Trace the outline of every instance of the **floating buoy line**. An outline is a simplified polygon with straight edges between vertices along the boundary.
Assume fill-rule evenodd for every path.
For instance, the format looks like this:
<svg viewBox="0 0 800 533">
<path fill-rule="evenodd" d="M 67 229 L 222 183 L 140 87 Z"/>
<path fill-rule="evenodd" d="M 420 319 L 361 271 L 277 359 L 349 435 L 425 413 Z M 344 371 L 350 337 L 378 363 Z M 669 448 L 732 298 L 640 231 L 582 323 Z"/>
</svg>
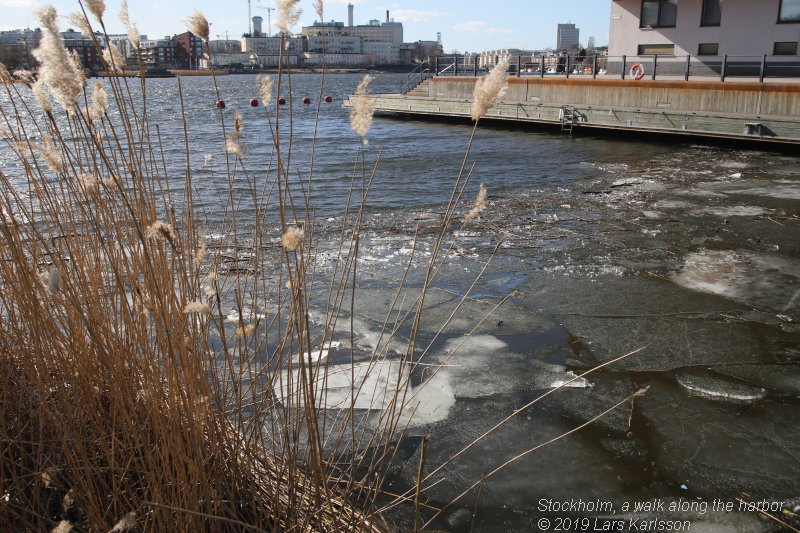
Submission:
<svg viewBox="0 0 800 533">
<path fill-rule="evenodd" d="M 226 109 L 226 103 L 224 99 L 220 99 L 215 102 L 216 108 L 221 109 Z M 254 108 L 259 106 L 262 104 L 258 99 L 254 98 L 249 100 L 249 106 Z M 303 105 L 309 105 L 312 103 L 312 99 L 308 96 L 304 96 L 301 101 Z M 277 100 L 277 105 L 286 105 L 286 97 L 280 96 Z M 329 104 L 334 102 L 333 96 L 328 95 L 323 98 L 324 102 Z"/>
</svg>

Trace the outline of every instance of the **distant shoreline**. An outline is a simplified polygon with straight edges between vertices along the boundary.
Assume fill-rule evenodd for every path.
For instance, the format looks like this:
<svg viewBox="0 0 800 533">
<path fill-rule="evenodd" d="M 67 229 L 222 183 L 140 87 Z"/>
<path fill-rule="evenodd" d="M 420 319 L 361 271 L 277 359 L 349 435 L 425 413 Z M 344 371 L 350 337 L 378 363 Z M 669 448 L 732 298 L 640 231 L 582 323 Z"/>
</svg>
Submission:
<svg viewBox="0 0 800 533">
<path fill-rule="evenodd" d="M 269 68 L 258 70 L 230 69 L 218 69 L 212 70 L 169 69 L 153 73 L 146 73 L 145 77 L 152 78 L 211 76 L 211 75 L 222 76 L 236 74 L 277 74 L 278 68 Z M 318 68 L 292 68 L 291 71 L 296 73 L 317 74 L 324 72 L 336 74 L 353 74 L 374 72 L 383 73 L 408 73 L 414 65 L 401 65 L 399 66 L 364 67 L 342 67 Z M 140 70 L 127 70 L 112 76 L 130 77 L 140 77 Z M 101 71 L 96 73 L 92 73 L 92 77 L 110 77 L 109 73 Z"/>
</svg>

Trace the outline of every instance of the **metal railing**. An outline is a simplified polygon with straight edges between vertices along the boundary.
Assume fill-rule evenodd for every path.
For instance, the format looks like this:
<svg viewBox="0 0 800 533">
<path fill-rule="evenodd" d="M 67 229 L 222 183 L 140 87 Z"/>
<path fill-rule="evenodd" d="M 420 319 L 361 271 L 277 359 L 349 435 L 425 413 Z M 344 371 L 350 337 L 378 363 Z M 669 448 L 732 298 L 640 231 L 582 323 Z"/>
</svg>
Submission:
<svg viewBox="0 0 800 533">
<path fill-rule="evenodd" d="M 431 70 L 429 62 L 424 62 L 417 65 L 404 79 L 401 83 L 400 93 L 404 94 L 418 85 L 423 81 L 435 75 Z"/>
<path fill-rule="evenodd" d="M 710 81 L 724 81 L 734 78 L 738 81 L 764 82 L 770 79 L 800 78 L 800 63 L 796 56 L 735 56 L 731 55 L 713 56 L 642 55 L 638 56 L 610 56 L 588 55 L 584 57 L 558 56 L 513 56 L 509 68 L 509 73 L 517 77 L 528 76 L 549 77 L 553 76 L 630 79 L 637 80 L 645 79 L 652 80 L 661 79 Z M 404 80 L 402 93 L 424 80 L 434 76 L 476 76 L 484 74 L 489 69 L 479 67 L 477 58 L 466 56 L 438 56 L 430 63 L 421 64 Z"/>
<path fill-rule="evenodd" d="M 764 82 L 771 78 L 800 78 L 800 63 L 795 56 L 740 56 L 736 55 L 702 56 L 646 55 L 648 56 L 612 56 L 604 58 L 604 74 L 622 79 L 669 79 L 726 81 L 733 77 L 738 81 Z"/>
</svg>

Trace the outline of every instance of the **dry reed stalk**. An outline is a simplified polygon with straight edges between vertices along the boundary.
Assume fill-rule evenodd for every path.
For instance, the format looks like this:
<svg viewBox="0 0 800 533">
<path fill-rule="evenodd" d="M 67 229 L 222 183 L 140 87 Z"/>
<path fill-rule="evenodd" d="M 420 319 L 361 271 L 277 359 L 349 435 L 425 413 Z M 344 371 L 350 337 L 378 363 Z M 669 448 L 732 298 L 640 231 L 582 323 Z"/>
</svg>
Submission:
<svg viewBox="0 0 800 533">
<path fill-rule="evenodd" d="M 268 123 L 272 139 L 268 169 L 256 177 L 242 151 L 222 152 L 224 173 L 214 184 L 224 190 L 218 231 L 230 236 L 229 253 L 206 242 L 204 207 L 194 196 L 191 138 L 185 117 L 182 130 L 185 165 L 168 166 L 163 147 L 177 138 L 162 139 L 160 123 L 151 115 L 144 76 L 137 97 L 117 67 L 125 62 L 109 51 L 110 78 L 87 99 L 80 74 L 64 85 L 55 62 L 71 72 L 75 65 L 56 39 L 55 10 L 44 9 L 40 77 L 30 90 L 43 114 L 30 109 L 18 86 L 5 86 L 9 104 L 0 105 L 0 121 L 8 138 L 5 145 L 21 163 L 19 176 L 0 175 L 0 259 L 0 403 L 5 423 L 0 434 L 0 496 L 9 495 L 0 511 L 0 529 L 11 523 L 32 530 L 75 529 L 122 530 L 135 526 L 145 530 L 241 530 L 378 531 L 386 529 L 380 515 L 383 480 L 397 459 L 395 443 L 408 426 L 414 408 L 409 376 L 433 345 L 418 346 L 426 292 L 444 264 L 461 198 L 472 172 L 465 167 L 474 137 L 474 128 L 424 270 L 422 289 L 407 308 L 400 298 L 416 257 L 413 253 L 382 321 L 377 346 L 366 356 L 368 371 L 356 378 L 354 337 L 359 251 L 368 198 L 382 158 L 380 149 L 372 162 L 363 146 L 358 149 L 332 271 L 318 273 L 320 236 L 314 210 L 314 140 L 307 182 L 294 179 L 292 115 L 285 120 L 278 105 Z M 321 356 L 343 332 L 350 335 L 351 406 L 334 411 L 325 407 L 331 360 Z M 392 344 L 409 331 L 398 361 L 402 366 L 391 391 L 366 391 L 369 375 L 381 372 Z M 357 88 L 362 104 L 352 126 L 364 140 L 372 120 L 367 78 Z M 353 404 L 362 393 L 370 393 L 370 402 L 386 404 L 374 427 L 367 426 Z M 411 504 L 418 513 L 423 509 L 424 457 L 415 488 L 395 501 Z M 240 118 L 229 131 L 220 109 L 220 144 L 240 143 L 245 133 Z M 276 80 L 259 84 L 264 105 L 292 79 L 282 68 Z M 191 32 L 208 41 L 208 20 L 197 12 L 188 19 Z M 297 21 L 296 1 L 280 1 L 284 31 Z M 123 0 L 120 16 L 136 49 L 139 37 Z M 105 7 L 103 1 L 88 1 L 88 11 L 101 20 Z M 68 114 L 53 109 L 42 83 Z M 181 200 L 170 181 L 184 179 Z M 77 104 L 92 107 L 88 116 L 73 112 Z M 475 209 L 484 208 L 486 190 L 481 188 Z M 283 142 L 281 126 L 288 123 L 289 142 Z M 181 82 L 176 98 L 184 110 Z M 436 332 L 435 342 L 453 315 Z M 320 313 L 319 326 L 309 316 Z"/>
</svg>

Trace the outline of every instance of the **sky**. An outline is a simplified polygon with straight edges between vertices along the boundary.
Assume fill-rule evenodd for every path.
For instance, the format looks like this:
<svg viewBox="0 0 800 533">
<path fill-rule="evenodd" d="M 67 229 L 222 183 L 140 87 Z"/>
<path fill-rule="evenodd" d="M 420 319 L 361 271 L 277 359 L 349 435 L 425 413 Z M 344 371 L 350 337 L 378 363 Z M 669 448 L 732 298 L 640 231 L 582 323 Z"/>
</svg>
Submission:
<svg viewBox="0 0 800 533">
<path fill-rule="evenodd" d="M 441 31 L 445 51 L 474 52 L 505 48 L 538 49 L 555 46 L 557 23 L 573 22 L 580 30 L 580 40 L 585 46 L 590 36 L 594 36 L 596 45 L 606 45 L 608 40 L 610 0 L 497 0 L 490 4 L 471 0 L 324 0 L 325 19 L 347 22 L 347 3 L 355 5 L 355 24 L 367 24 L 371 18 L 385 21 L 387 8 L 394 21 L 404 23 L 404 41 L 434 40 Z M 202 10 L 211 24 L 211 38 L 238 38 L 248 30 L 248 0 L 194 0 L 190 2 L 167 0 L 129 0 L 130 18 L 148 38 L 161 38 L 186 31 L 186 18 L 196 9 Z M 0 30 L 38 26 L 34 11 L 47 3 L 53 4 L 62 16 L 78 9 L 78 0 L 0 0 Z M 265 30 L 269 18 L 275 28 L 277 10 L 269 12 L 267 8 L 275 8 L 278 0 L 251 0 L 252 16 L 263 16 Z M 105 19 L 109 33 L 125 33 L 124 27 L 116 18 L 121 0 L 106 0 L 107 9 Z M 311 0 L 299 0 L 303 13 L 295 31 L 318 20 Z M 69 25 L 65 19 L 61 25 L 65 30 Z"/>
</svg>

